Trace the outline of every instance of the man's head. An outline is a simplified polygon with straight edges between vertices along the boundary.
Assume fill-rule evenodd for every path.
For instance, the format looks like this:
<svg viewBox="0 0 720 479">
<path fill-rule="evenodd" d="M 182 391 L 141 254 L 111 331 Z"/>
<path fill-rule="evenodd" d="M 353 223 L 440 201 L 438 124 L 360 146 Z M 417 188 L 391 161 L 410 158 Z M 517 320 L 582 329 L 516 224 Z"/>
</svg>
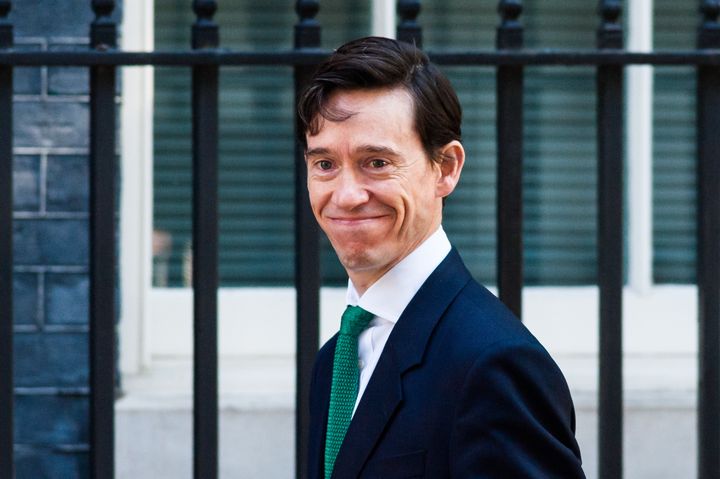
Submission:
<svg viewBox="0 0 720 479">
<path fill-rule="evenodd" d="M 429 59 L 426 54 L 413 45 L 382 37 L 366 37 L 349 42 L 337 49 L 329 59 L 319 67 L 300 101 L 298 109 L 304 133 L 311 135 L 317 133 L 323 119 L 339 120 L 345 117 L 348 112 L 334 111 L 328 105 L 329 98 L 334 91 L 401 88 L 406 90 L 412 99 L 414 127 L 429 158 L 437 160 L 438 149 L 453 140 L 461 141 L 461 130 L 462 110 L 456 94 L 449 81 Z M 301 141 L 305 142 L 305 136 L 301 135 Z"/>
<path fill-rule="evenodd" d="M 464 152 L 460 142 L 460 106 L 448 80 L 413 46 L 382 38 L 367 38 L 354 41 L 340 48 L 318 71 L 300 102 L 300 115 L 304 123 L 309 196 L 314 213 L 360 294 L 426 239 L 441 225 L 443 199 L 452 192 L 459 178 L 464 160 Z"/>
</svg>

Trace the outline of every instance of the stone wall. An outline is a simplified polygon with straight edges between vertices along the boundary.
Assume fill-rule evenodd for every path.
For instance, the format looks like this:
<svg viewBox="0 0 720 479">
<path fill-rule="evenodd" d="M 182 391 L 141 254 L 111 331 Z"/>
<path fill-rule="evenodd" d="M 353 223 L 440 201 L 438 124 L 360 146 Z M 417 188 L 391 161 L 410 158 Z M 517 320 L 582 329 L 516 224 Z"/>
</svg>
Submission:
<svg viewBox="0 0 720 479">
<path fill-rule="evenodd" d="M 66 479 L 88 477 L 88 416 L 89 410 L 88 367 L 88 112 L 88 74 L 85 68 L 17 68 L 15 72 L 13 177 L 14 181 L 14 238 L 15 406 L 15 456 L 17 479 L 61 478 Z M 88 0 L 23 0 L 13 2 L 10 20 L 14 25 L 16 49 L 24 50 L 88 49 L 89 26 L 94 17 Z"/>
</svg>

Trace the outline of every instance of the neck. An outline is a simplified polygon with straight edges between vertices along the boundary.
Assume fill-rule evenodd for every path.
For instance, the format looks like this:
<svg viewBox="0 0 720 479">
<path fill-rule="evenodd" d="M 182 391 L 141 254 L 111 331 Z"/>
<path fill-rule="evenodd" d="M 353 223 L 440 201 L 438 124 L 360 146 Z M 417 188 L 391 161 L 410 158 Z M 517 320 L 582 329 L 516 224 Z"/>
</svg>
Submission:
<svg viewBox="0 0 720 479">
<path fill-rule="evenodd" d="M 359 296 L 361 296 L 388 271 L 392 268 L 393 265 L 386 268 L 379 272 L 375 271 L 371 272 L 355 272 L 347 271 L 349 277 Z"/>
<path fill-rule="evenodd" d="M 381 268 L 375 269 L 356 270 L 346 269 L 348 276 L 360 297 L 376 282 L 394 267 L 417 249 L 433 234 L 437 231 L 440 226 L 439 220 L 437 226 L 431 229 L 429 233 L 419 242 L 394 261 L 385 265 Z"/>
</svg>

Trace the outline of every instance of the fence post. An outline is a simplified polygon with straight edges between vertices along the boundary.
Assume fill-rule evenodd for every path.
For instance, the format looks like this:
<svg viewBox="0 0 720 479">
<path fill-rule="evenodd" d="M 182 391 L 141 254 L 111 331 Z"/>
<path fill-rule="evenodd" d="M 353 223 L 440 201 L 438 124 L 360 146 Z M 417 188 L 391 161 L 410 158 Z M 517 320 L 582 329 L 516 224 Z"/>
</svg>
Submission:
<svg viewBox="0 0 720 479">
<path fill-rule="evenodd" d="M 523 161 L 523 113 L 524 71 L 522 66 L 505 66 L 498 66 L 496 79 L 497 111 L 497 199 L 496 207 L 497 229 L 497 280 L 499 297 L 520 319 L 522 315 L 523 251 L 522 229 L 523 215 L 522 203 L 523 199 L 522 177 Z M 522 4 L 520 0 L 501 0 L 498 6 L 501 22 L 497 29 L 496 47 L 500 50 L 517 50 L 523 47 L 523 28 L 518 19 L 522 11 Z"/>
<path fill-rule="evenodd" d="M 116 236 L 115 231 L 116 217 L 115 196 L 116 174 L 116 153 L 115 66 L 106 65 L 90 67 L 90 359 L 90 459 L 91 477 L 95 479 L 110 479 L 114 477 L 114 399 L 116 362 L 115 357 L 115 342 Z M 96 17 L 91 26 L 90 47 L 98 51 L 105 51 L 116 47 L 116 26 L 111 16 L 116 3 L 112 0 L 93 0 L 92 9 Z"/>
<path fill-rule="evenodd" d="M 13 442 L 14 438 L 13 413 L 14 406 L 13 384 L 13 247 L 13 183 L 12 179 L 13 151 L 12 143 L 13 131 L 13 66 L 0 66 L 0 477 L 14 478 Z M 0 0 L 0 51 L 11 48 L 13 44 L 13 26 L 7 19 L 12 3 L 8 0 Z"/>
<path fill-rule="evenodd" d="M 219 69 L 217 65 L 203 65 L 192 67 L 193 222 L 192 278 L 194 295 L 193 432 L 193 470 L 195 479 L 213 479 L 218 477 L 218 348 L 217 333 L 218 248 L 218 105 Z M 211 0 L 194 0 L 192 6 L 197 18 L 192 27 L 192 49 L 216 49 L 219 44 L 219 29 L 213 18 L 218 3 Z"/>
<path fill-rule="evenodd" d="M 697 269 L 699 336 L 698 401 L 698 479 L 708 479 L 720 477 L 720 375 L 720 135 L 720 68 L 716 65 L 702 65 L 697 68 L 697 145 L 698 155 L 697 176 L 698 184 Z M 698 49 L 720 49 L 720 25 L 718 21 L 720 6 L 719 0 L 702 0 L 700 6 L 702 21 L 698 31 Z"/>
<path fill-rule="evenodd" d="M 598 473 L 600 479 L 621 479 L 623 474 L 623 390 L 622 367 L 622 305 L 623 283 L 623 188 L 623 67 L 619 65 L 600 65 L 597 70 L 597 83 L 598 199 L 598 240 L 599 330 L 599 368 L 598 443 L 599 450 Z M 623 31 L 620 23 L 621 5 L 619 0 L 599 0 L 601 23 L 597 33 L 597 48 L 602 49 L 621 49 L 623 45 Z"/>
<path fill-rule="evenodd" d="M 400 17 L 400 21 L 397 27 L 397 40 L 413 44 L 418 48 L 422 48 L 422 31 L 420 26 L 416 19 L 420 12 L 422 3 L 418 0 L 399 0 L 397 6 L 397 11 Z"/>
<path fill-rule="evenodd" d="M 309 415 L 310 403 L 309 399 L 312 370 L 315 356 L 319 348 L 319 307 L 320 269 L 319 230 L 310 206 L 307 190 L 307 171 L 304 158 L 304 149 L 299 140 L 300 135 L 304 135 L 296 111 L 295 114 L 295 238 L 296 335 L 296 384 L 295 425 L 295 478 L 306 477 L 308 466 L 308 455 Z M 298 0 L 295 5 L 298 21 L 294 28 L 294 46 L 296 50 L 320 48 L 321 28 L 315 17 L 319 10 L 319 2 L 312 0 Z M 315 66 L 299 65 L 294 67 L 294 90 L 296 107 L 300 96 L 315 70 Z"/>
</svg>

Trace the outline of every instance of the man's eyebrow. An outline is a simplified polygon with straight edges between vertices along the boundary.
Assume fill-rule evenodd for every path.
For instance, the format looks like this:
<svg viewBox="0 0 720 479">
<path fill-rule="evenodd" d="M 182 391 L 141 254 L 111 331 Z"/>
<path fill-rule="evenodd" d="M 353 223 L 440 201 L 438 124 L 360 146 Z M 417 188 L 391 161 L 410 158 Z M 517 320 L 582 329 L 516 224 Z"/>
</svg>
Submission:
<svg viewBox="0 0 720 479">
<path fill-rule="evenodd" d="M 329 153 L 329 149 L 323 147 L 320 147 L 316 148 L 308 149 L 305 153 L 306 158 L 307 157 L 316 156 L 327 156 Z"/>
<path fill-rule="evenodd" d="M 390 147 L 379 145 L 373 145 L 370 144 L 366 145 L 362 145 L 357 148 L 357 151 L 368 153 L 379 154 L 390 156 L 401 156 L 399 152 Z"/>
<path fill-rule="evenodd" d="M 361 145 L 355 149 L 356 152 L 378 154 L 397 157 L 397 156 L 401 156 L 399 152 L 390 147 L 385 146 L 368 144 L 369 145 Z M 330 155 L 330 150 L 324 147 L 310 148 L 305 153 L 306 157 L 325 156 Z"/>
</svg>

